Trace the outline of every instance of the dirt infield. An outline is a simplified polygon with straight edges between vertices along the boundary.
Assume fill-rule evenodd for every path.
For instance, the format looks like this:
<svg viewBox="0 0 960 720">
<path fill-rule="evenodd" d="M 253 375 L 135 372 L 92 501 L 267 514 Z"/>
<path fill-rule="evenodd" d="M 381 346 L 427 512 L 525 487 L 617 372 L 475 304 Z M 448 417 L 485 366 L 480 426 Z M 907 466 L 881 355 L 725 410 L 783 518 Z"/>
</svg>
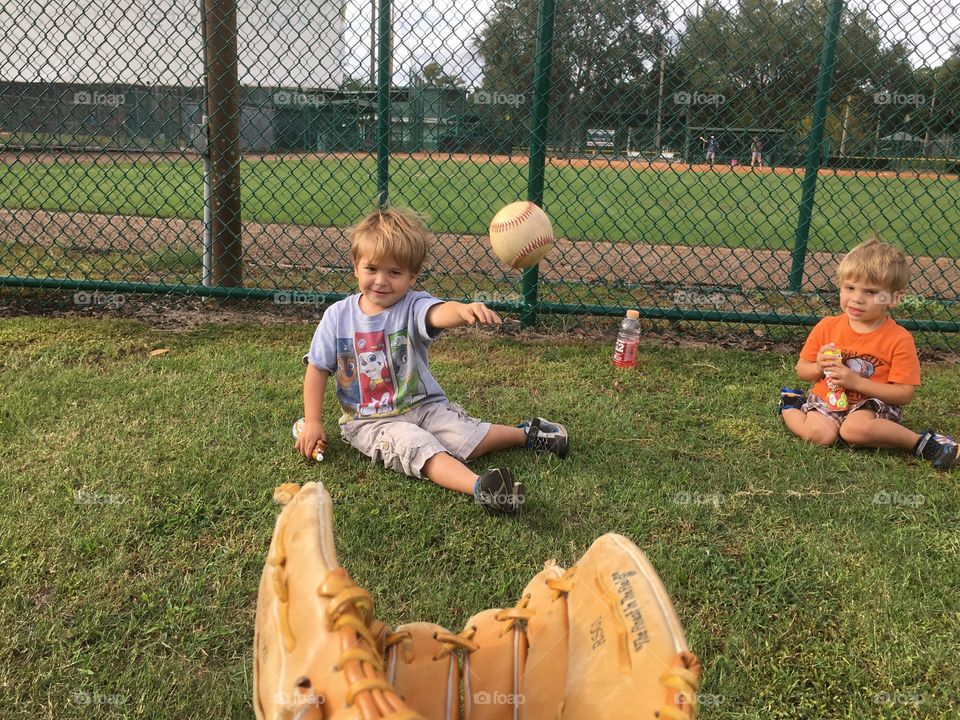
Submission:
<svg viewBox="0 0 960 720">
<path fill-rule="evenodd" d="M 662 286 L 671 290 L 687 288 L 728 288 L 744 293 L 758 290 L 779 291 L 787 288 L 792 261 L 790 252 L 783 250 L 751 250 L 739 248 L 573 241 L 560 238 L 541 268 L 541 277 L 548 282 L 580 282 L 604 286 Z M 0 242 L 25 246 L 56 247 L 65 252 L 84 254 L 117 253 L 135 258 L 168 250 L 201 252 L 203 227 L 200 220 L 164 219 L 130 216 L 0 209 Z M 349 270 L 349 242 L 341 228 L 247 222 L 243 227 L 244 263 L 262 269 Z M 517 277 L 490 254 L 486 236 L 442 234 L 437 238 L 429 271 L 449 275 L 481 275 L 490 279 Z M 948 258 L 915 257 L 914 278 L 908 292 L 924 297 L 957 300 L 960 289 L 960 261 Z M 831 253 L 808 253 L 802 290 L 810 292 L 831 289 L 832 274 L 839 257 Z"/>
<path fill-rule="evenodd" d="M 754 174 L 804 177 L 805 169 L 801 167 L 769 167 L 751 168 L 745 165 L 695 164 L 680 162 L 651 161 L 647 159 L 597 155 L 589 156 L 549 156 L 546 161 L 550 167 L 562 167 L 668 172 L 681 173 L 688 172 L 745 175 Z M 62 151 L 58 152 L 25 150 L 20 152 L 0 152 L 0 165 L 40 163 L 45 164 L 69 163 L 90 164 L 145 163 L 170 162 L 178 160 L 199 161 L 201 157 L 191 150 L 164 152 L 134 152 L 115 150 L 89 151 Z M 434 152 L 415 153 L 391 153 L 391 159 L 398 160 L 410 159 L 421 161 L 433 160 L 525 166 L 530 161 L 526 155 L 455 154 Z M 960 179 L 959 175 L 926 171 L 881 171 L 819 168 L 818 176 L 894 179 L 938 179 L 951 182 Z M 374 158 L 376 153 L 368 152 L 352 153 L 330 153 L 246 154 L 243 159 L 249 162 L 264 161 L 312 161 Z"/>
</svg>

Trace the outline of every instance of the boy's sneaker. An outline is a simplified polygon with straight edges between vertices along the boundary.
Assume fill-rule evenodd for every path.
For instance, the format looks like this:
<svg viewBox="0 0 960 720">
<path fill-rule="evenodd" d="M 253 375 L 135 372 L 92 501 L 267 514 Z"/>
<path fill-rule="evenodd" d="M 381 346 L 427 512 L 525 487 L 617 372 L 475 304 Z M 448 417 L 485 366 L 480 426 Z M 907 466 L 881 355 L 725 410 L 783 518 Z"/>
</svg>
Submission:
<svg viewBox="0 0 960 720">
<path fill-rule="evenodd" d="M 803 391 L 785 387 L 781 387 L 780 392 L 780 399 L 777 411 L 778 417 L 786 409 L 801 409 L 806 400 Z"/>
<path fill-rule="evenodd" d="M 518 513 L 522 508 L 525 498 L 525 490 L 522 482 L 515 481 L 510 470 L 503 468 L 495 468 L 487 471 L 479 476 L 476 482 L 474 493 L 475 502 L 481 506 L 487 513 L 493 514 L 497 513 L 512 514 Z"/>
<path fill-rule="evenodd" d="M 958 454 L 960 454 L 960 447 L 957 442 L 947 435 L 936 433 L 931 429 L 921 432 L 919 440 L 914 448 L 914 454 L 931 462 L 935 468 L 942 470 L 948 470 L 958 466 Z"/>
<path fill-rule="evenodd" d="M 524 421 L 517 426 L 525 431 L 527 436 L 525 447 L 540 452 L 550 452 L 562 459 L 567 457 L 569 450 L 569 445 L 567 431 L 564 426 L 547 421 L 543 418 L 538 417 L 531 420 Z"/>
</svg>

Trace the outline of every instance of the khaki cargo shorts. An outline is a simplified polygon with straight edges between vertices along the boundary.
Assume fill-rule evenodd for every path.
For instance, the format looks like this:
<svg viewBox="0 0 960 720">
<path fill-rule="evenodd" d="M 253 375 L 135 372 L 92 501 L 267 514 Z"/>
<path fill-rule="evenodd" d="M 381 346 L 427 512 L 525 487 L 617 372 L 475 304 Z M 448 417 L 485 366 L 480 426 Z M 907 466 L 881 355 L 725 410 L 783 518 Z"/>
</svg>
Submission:
<svg viewBox="0 0 960 720">
<path fill-rule="evenodd" d="M 464 463 L 489 431 L 491 424 L 469 416 L 461 405 L 444 401 L 439 401 L 416 406 L 399 415 L 380 419 L 351 420 L 341 425 L 341 435 L 346 442 L 377 463 L 396 471 L 418 478 L 423 477 L 422 469 L 427 460 L 439 453 L 448 453 Z"/>
</svg>

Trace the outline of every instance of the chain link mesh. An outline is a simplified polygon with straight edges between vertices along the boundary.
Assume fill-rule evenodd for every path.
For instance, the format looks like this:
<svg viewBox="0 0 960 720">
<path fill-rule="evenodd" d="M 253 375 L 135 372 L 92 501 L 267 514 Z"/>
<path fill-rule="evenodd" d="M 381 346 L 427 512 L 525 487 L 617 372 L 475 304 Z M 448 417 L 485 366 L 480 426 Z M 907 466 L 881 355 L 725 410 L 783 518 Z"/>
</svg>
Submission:
<svg viewBox="0 0 960 720">
<path fill-rule="evenodd" d="M 246 295 L 282 304 L 321 304 L 354 290 L 345 229 L 374 207 L 380 195 L 428 214 L 439 241 L 421 285 L 442 297 L 483 300 L 498 308 L 568 316 L 618 314 L 635 306 L 651 319 L 787 324 L 808 323 L 837 307 L 834 267 L 841 253 L 875 232 L 913 257 L 915 278 L 895 314 L 931 342 L 957 348 L 960 259 L 960 14 L 953 2 L 882 3 L 799 0 L 684 1 L 608 0 L 586 3 L 545 0 L 401 0 L 241 1 L 44 3 L 23 0 L 0 7 L 0 143 L 0 285 L 76 289 L 80 305 L 131 292 Z M 540 194 L 560 240 L 535 277 L 537 298 L 532 309 L 520 278 L 491 255 L 485 235 L 488 221 L 502 204 Z M 553 29 L 547 117 L 535 118 L 535 78 L 546 25 Z M 543 188 L 536 187 L 531 127 L 546 122 Z M 223 184 L 237 168 L 240 217 L 224 217 Z M 383 108 L 389 110 L 389 134 L 377 129 Z"/>
</svg>

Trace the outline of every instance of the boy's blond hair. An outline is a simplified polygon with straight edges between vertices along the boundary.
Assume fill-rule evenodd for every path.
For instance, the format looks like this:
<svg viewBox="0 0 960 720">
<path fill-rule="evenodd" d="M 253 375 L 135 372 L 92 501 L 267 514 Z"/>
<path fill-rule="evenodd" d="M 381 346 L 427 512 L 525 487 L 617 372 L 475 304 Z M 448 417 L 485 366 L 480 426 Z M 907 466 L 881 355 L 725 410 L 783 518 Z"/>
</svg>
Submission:
<svg viewBox="0 0 960 720">
<path fill-rule="evenodd" d="M 427 257 L 433 236 L 427 226 L 424 217 L 409 208 L 387 207 L 373 211 L 348 231 L 348 235 L 351 239 L 351 255 L 355 266 L 364 257 L 380 262 L 385 258 L 391 258 L 414 275 L 419 274 Z"/>
<path fill-rule="evenodd" d="M 889 244 L 883 242 L 875 235 L 853 248 L 841 261 L 837 268 L 837 279 L 842 281 L 846 279 L 863 280 L 878 285 L 884 290 L 896 293 L 903 292 L 909 283 L 912 272 L 909 260 L 900 250 Z"/>
</svg>

